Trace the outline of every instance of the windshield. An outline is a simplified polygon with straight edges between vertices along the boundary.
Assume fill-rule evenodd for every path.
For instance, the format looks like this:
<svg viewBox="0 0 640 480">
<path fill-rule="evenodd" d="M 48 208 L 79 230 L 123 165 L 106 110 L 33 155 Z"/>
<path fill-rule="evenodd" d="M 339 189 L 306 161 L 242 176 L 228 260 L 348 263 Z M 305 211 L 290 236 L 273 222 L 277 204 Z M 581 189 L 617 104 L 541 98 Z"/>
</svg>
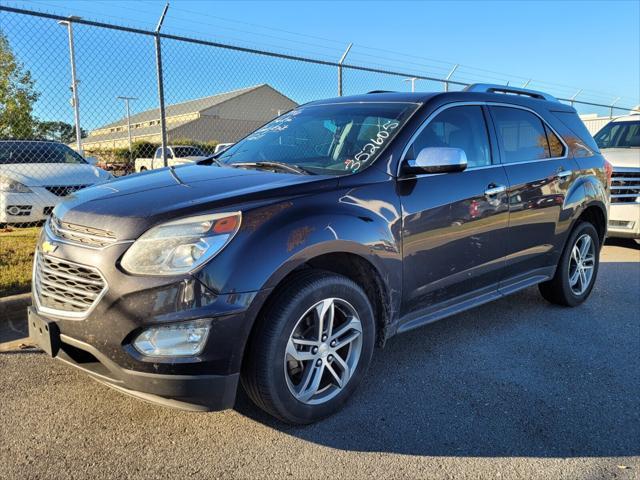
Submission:
<svg viewBox="0 0 640 480">
<path fill-rule="evenodd" d="M 341 175 L 357 172 L 371 164 L 419 105 L 412 103 L 372 103 L 348 103 L 324 105 L 310 105 L 299 108 L 279 117 L 251 134 L 243 140 L 226 150 L 218 157 L 219 161 L 227 164 L 265 162 L 278 162 L 299 167 L 310 173 Z"/>
<path fill-rule="evenodd" d="M 20 141 L 8 141 L 4 142 L 0 142 L 0 164 L 47 164 L 52 163 L 59 164 L 63 163 L 68 164 L 86 164 L 86 161 L 77 153 L 65 145 L 57 143 Z"/>
<path fill-rule="evenodd" d="M 177 147 L 173 147 L 174 156 L 177 158 L 181 158 L 195 156 L 206 156 L 204 152 L 197 147 L 183 146 L 179 146 Z"/>
<path fill-rule="evenodd" d="M 594 137 L 598 147 L 602 149 L 611 148 L 625 148 L 640 147 L 640 120 L 637 121 L 611 122 L 601 129 Z"/>
</svg>

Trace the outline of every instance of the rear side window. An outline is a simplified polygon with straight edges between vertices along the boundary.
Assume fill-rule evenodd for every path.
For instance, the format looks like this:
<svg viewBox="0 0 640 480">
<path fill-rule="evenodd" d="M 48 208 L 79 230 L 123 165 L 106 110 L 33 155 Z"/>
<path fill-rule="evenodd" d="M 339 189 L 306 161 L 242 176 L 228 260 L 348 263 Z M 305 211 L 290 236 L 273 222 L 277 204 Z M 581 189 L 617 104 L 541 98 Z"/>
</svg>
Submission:
<svg viewBox="0 0 640 480">
<path fill-rule="evenodd" d="M 420 133 L 410 148 L 408 154 L 409 158 L 415 158 L 422 149 L 428 147 L 451 147 L 463 149 L 467 157 L 468 167 L 486 166 L 491 164 L 491 154 L 486 125 L 481 106 L 461 106 L 446 109 L 437 115 Z"/>
<path fill-rule="evenodd" d="M 499 143 L 503 154 L 502 159 L 503 163 L 518 163 L 562 156 L 564 152 L 564 147 L 556 135 L 547 127 L 543 123 L 538 116 L 528 111 L 520 109 L 507 107 L 490 107 L 497 132 Z"/>
<path fill-rule="evenodd" d="M 555 111 L 553 113 L 572 133 L 578 137 L 579 141 L 578 143 L 582 143 L 593 152 L 599 152 L 598 145 L 582 121 L 576 113 Z M 568 144 L 575 144 L 576 142 L 572 142 L 571 139 L 566 139 Z"/>
</svg>

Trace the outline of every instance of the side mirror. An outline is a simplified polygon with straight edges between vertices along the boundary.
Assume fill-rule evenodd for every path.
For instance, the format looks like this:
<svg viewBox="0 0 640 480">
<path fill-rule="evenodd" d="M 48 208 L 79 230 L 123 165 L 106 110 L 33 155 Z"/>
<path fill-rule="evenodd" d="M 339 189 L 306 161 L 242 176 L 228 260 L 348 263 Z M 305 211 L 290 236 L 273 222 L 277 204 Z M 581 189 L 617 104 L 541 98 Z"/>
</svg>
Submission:
<svg viewBox="0 0 640 480">
<path fill-rule="evenodd" d="M 94 166 L 98 163 L 98 159 L 95 157 L 85 157 L 85 161 L 89 164 Z"/>
<path fill-rule="evenodd" d="M 403 166 L 403 172 L 413 174 L 428 174 L 460 172 L 466 169 L 467 165 L 467 158 L 465 152 L 461 148 L 443 147 L 428 147 L 422 149 L 415 160 L 407 160 Z"/>
</svg>

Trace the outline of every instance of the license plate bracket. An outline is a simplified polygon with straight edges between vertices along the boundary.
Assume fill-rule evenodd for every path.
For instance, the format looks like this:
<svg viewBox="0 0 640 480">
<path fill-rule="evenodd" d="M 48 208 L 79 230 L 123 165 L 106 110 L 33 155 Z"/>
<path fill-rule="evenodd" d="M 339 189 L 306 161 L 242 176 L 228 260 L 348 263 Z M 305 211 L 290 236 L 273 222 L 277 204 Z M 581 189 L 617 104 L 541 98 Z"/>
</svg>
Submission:
<svg viewBox="0 0 640 480">
<path fill-rule="evenodd" d="M 55 357 L 57 354 L 60 347 L 60 336 L 58 327 L 54 322 L 50 322 L 36 314 L 30 306 L 28 312 L 29 338 L 51 357 Z"/>
</svg>

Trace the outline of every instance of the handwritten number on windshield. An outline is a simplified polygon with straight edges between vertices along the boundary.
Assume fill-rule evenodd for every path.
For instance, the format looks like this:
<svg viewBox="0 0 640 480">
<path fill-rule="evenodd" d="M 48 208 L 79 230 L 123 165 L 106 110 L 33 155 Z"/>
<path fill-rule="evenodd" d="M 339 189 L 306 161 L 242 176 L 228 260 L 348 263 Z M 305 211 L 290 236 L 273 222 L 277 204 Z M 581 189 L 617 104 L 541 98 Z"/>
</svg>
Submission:
<svg viewBox="0 0 640 480">
<path fill-rule="evenodd" d="M 374 137 L 369 139 L 368 143 L 364 145 L 362 149 L 355 155 L 353 159 L 347 159 L 345 162 L 345 169 L 349 170 L 353 173 L 357 172 L 363 165 L 368 162 L 375 153 L 380 150 L 390 136 L 390 132 L 397 128 L 400 122 L 389 120 L 381 126 L 379 130 Z"/>
</svg>

